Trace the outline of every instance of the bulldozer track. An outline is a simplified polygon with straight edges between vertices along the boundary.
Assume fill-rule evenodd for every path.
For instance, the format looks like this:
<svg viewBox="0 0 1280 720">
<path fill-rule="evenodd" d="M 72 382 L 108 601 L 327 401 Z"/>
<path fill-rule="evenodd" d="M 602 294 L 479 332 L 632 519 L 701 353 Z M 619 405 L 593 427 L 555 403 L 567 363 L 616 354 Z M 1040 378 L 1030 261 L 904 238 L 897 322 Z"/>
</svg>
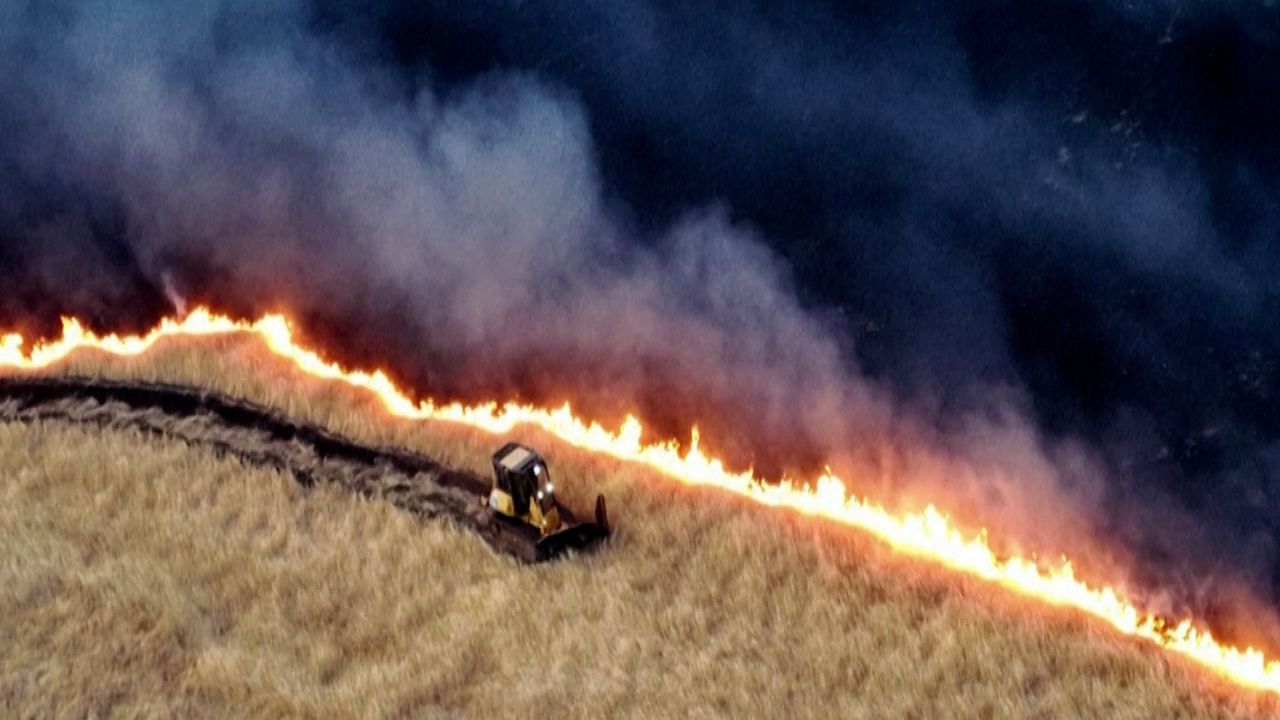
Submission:
<svg viewBox="0 0 1280 720">
<path fill-rule="evenodd" d="M 0 422 L 57 422 L 115 430 L 131 429 L 209 449 L 252 466 L 273 468 L 289 473 L 305 487 L 328 483 L 370 498 L 383 499 L 422 521 L 443 520 L 479 534 L 494 550 L 529 563 L 544 559 L 536 549 L 538 534 L 518 525 L 494 519 L 483 503 L 491 482 L 475 474 L 449 467 L 427 456 L 397 448 L 365 445 L 314 425 L 296 422 L 271 409 L 223 394 L 164 384 L 114 382 L 90 378 L 44 378 L 0 377 Z"/>
</svg>

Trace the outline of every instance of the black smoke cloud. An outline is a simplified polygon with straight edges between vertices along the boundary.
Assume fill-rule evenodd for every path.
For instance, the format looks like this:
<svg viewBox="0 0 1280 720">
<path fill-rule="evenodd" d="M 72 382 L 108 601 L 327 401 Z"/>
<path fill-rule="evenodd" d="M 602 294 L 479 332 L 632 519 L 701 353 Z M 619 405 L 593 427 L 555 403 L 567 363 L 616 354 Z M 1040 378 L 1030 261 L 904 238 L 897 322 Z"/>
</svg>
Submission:
<svg viewBox="0 0 1280 720">
<path fill-rule="evenodd" d="M 1280 300 L 1274 195 L 1280 164 L 1277 22 L 1270 10 L 1220 10 L 1206 3 L 847 3 L 766 9 L 743 4 L 391 3 L 228 3 L 9 3 L 0 8 L 0 308 L 8 324 L 46 329 L 59 312 L 75 312 L 105 326 L 144 325 L 169 309 L 165 288 L 246 313 L 285 307 L 352 362 L 384 361 L 423 392 L 450 397 L 570 398 L 605 418 L 632 407 L 670 432 L 697 420 L 715 447 L 767 471 L 806 470 L 827 459 L 853 473 L 860 491 L 894 499 L 939 498 L 1038 547 L 1073 549 L 1101 538 L 1182 603 L 1205 610 L 1225 600 L 1215 587 L 1245 585 L 1262 601 L 1275 603 L 1280 420 L 1275 409 Z"/>
</svg>

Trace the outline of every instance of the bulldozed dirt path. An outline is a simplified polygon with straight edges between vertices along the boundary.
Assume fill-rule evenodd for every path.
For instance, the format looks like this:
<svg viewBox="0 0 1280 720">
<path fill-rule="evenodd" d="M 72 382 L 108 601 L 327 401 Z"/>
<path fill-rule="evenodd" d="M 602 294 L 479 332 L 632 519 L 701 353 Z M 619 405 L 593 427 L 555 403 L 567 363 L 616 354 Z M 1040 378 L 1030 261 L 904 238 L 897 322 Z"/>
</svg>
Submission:
<svg viewBox="0 0 1280 720">
<path fill-rule="evenodd" d="M 374 398 L 297 374 L 249 341 L 176 342 L 135 363 L 88 353 L 60 369 L 81 379 L 0 378 L 0 445 L 4 516 L 0 521 L 0 717 L 90 716 L 271 717 L 505 717 L 540 708 L 562 718 L 768 716 L 878 718 L 1234 718 L 1277 717 L 1275 697 L 1248 694 L 1068 611 L 1037 611 L 1004 591 L 913 560 L 873 541 L 707 490 L 684 488 L 640 467 L 546 444 L 556 472 L 581 508 L 599 491 L 624 512 L 624 532 L 605 554 L 514 571 L 514 562 L 451 530 L 466 529 L 498 548 L 473 490 L 488 487 L 485 456 L 504 439 L 441 423 L 389 422 Z M 390 503 L 348 502 L 352 490 Z"/>
<path fill-rule="evenodd" d="M 383 499 L 422 521 L 443 520 L 476 532 L 496 551 L 529 563 L 541 560 L 536 548 L 537 532 L 525 526 L 494 520 L 484 503 L 491 483 L 478 475 L 445 466 L 427 456 L 394 448 L 366 446 L 315 426 L 295 422 L 270 409 L 218 393 L 162 384 L 126 383 L 77 378 L 0 378 L 0 422 L 57 422 L 111 429 L 130 428 L 211 449 L 250 465 L 273 467 L 290 473 L 305 487 L 327 482 L 369 498 Z"/>
</svg>

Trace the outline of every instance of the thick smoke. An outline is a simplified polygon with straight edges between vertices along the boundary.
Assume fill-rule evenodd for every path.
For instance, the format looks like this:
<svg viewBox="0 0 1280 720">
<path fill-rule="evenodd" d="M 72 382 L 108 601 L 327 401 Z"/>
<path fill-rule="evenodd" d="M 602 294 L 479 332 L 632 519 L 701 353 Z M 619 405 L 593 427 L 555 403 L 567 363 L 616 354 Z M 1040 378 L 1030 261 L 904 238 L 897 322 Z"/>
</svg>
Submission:
<svg viewBox="0 0 1280 720">
<path fill-rule="evenodd" d="M 834 429 L 851 437 L 887 424 L 889 410 L 876 389 L 858 382 L 832 328 L 799 307 L 786 266 L 753 233 L 715 205 L 693 209 L 642 242 L 601 189 L 591 138 L 579 104 L 564 90 L 519 73 L 494 73 L 441 97 L 428 83 L 406 87 L 380 67 L 362 63 L 307 30 L 305 8 L 111 3 L 72 9 L 40 4 L 16 13 L 4 40 L 11 67 L 3 89 L 17 137 L 6 147 L 13 185 L 30 177 L 48 192 L 11 192 L 42 220 L 7 222 L 18 261 L 9 271 L 24 300 L 8 308 L 20 321 L 52 310 L 27 296 L 78 288 L 67 305 L 105 321 L 136 312 L 121 296 L 120 276 L 133 277 L 150 309 L 175 286 L 186 296 L 252 312 L 282 306 L 333 337 L 336 350 L 360 360 L 391 360 L 419 386 L 446 396 L 572 398 L 607 413 L 640 407 L 671 420 L 720 419 L 730 410 L 750 410 L 745 426 L 751 438 L 788 437 L 818 460 L 816 445 Z M 31 226 L 71 249 L 44 254 Z M 119 245 L 122 268 L 112 268 L 92 254 Z M 66 225 L 101 223 L 111 221 L 102 231 L 64 232 Z"/>
<path fill-rule="evenodd" d="M 865 373 L 890 385 L 911 415 L 971 456 L 974 418 L 998 428 L 990 448 L 1026 439 L 1002 464 L 1017 476 L 1013 496 L 1048 487 L 1044 497 L 1100 498 L 1104 512 L 1085 511 L 1106 537 L 1122 539 L 1164 572 L 1186 571 L 1187 587 L 1237 572 L 1269 598 L 1280 580 L 1274 547 L 1280 520 L 1277 474 L 1280 279 L 1275 198 L 1280 170 L 1280 77 L 1267 70 L 1280 62 L 1280 16 L 1263 4 L 1072 1 L 1022 3 L 865 2 L 758 5 L 615 3 L 584 9 L 575 3 L 385 4 L 373 17 L 332 8 L 322 15 L 326 29 L 352 47 L 408 68 L 427 62 L 444 86 L 496 68 L 526 67 L 575 89 L 588 109 L 605 179 L 654 227 L 695 205 L 719 201 L 752 223 L 793 268 L 805 304 L 832 309 Z"/>
<path fill-rule="evenodd" d="M 765 11 L 688 6 L 669 12 L 644 3 L 381 6 L 374 11 L 232 0 L 224 2 L 5 3 L 0 10 L 0 308 L 5 324 L 45 330 L 62 311 L 111 327 L 144 325 L 170 309 L 173 294 L 249 314 L 284 307 L 349 362 L 388 362 L 412 386 L 439 397 L 570 400 L 606 420 L 635 409 L 666 433 L 697 421 L 711 446 L 769 473 L 810 471 L 828 461 L 855 479 L 856 490 L 911 507 L 932 499 L 1037 548 L 1089 553 L 1100 538 L 1176 606 L 1214 607 L 1230 599 L 1213 588 L 1243 586 L 1270 603 L 1279 510 L 1280 422 L 1275 416 L 1278 217 L 1271 203 L 1280 157 L 1264 130 L 1280 111 L 1247 100 L 1251 93 L 1280 99 L 1280 85 L 1241 66 L 1199 67 L 1204 51 L 1236 43 L 1280 59 L 1269 27 L 1203 9 L 1075 3 L 935 8 L 926 3 Z"/>
</svg>

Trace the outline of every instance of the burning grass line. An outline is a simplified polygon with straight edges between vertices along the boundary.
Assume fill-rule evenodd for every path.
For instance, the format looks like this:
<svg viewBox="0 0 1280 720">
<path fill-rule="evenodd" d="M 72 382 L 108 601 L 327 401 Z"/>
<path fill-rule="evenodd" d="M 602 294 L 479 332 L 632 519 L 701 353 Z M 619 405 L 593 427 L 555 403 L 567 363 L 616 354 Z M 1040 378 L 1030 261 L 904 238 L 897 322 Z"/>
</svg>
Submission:
<svg viewBox="0 0 1280 720">
<path fill-rule="evenodd" d="M 639 420 L 629 416 L 616 432 L 576 417 L 568 403 L 554 410 L 513 403 L 465 406 L 459 403 L 438 404 L 431 400 L 415 403 L 382 371 L 348 370 L 295 341 L 288 321 L 282 315 L 267 315 L 253 322 L 237 320 L 200 308 L 181 319 L 167 318 L 144 336 L 95 335 L 74 318 L 64 318 L 61 338 L 34 344 L 28 351 L 20 334 L 0 336 L 0 366 L 30 371 L 54 365 L 79 349 L 88 348 L 123 356 L 143 354 L 164 337 L 256 334 L 273 353 L 289 360 L 307 375 L 342 382 L 374 393 L 391 414 L 405 419 L 450 421 L 502 435 L 518 425 L 534 425 L 578 448 L 647 466 L 685 484 L 718 488 L 770 507 L 783 508 L 864 530 L 902 552 L 921 557 L 1047 603 L 1074 608 L 1104 620 L 1124 634 L 1135 636 L 1187 657 L 1239 685 L 1280 693 L 1280 661 L 1270 660 L 1253 647 L 1243 649 L 1218 642 L 1209 631 L 1188 618 L 1177 622 L 1141 610 L 1115 588 L 1091 585 L 1076 577 L 1069 560 L 1051 568 L 1022 557 L 999 558 L 983 534 L 966 536 L 932 505 L 919 513 L 895 515 L 884 508 L 849 494 L 842 480 L 828 470 L 811 484 L 800 484 L 785 478 L 776 483 L 766 482 L 749 471 L 734 472 L 701 450 L 695 429 L 690 447 L 682 452 L 676 440 L 644 444 Z"/>
</svg>

